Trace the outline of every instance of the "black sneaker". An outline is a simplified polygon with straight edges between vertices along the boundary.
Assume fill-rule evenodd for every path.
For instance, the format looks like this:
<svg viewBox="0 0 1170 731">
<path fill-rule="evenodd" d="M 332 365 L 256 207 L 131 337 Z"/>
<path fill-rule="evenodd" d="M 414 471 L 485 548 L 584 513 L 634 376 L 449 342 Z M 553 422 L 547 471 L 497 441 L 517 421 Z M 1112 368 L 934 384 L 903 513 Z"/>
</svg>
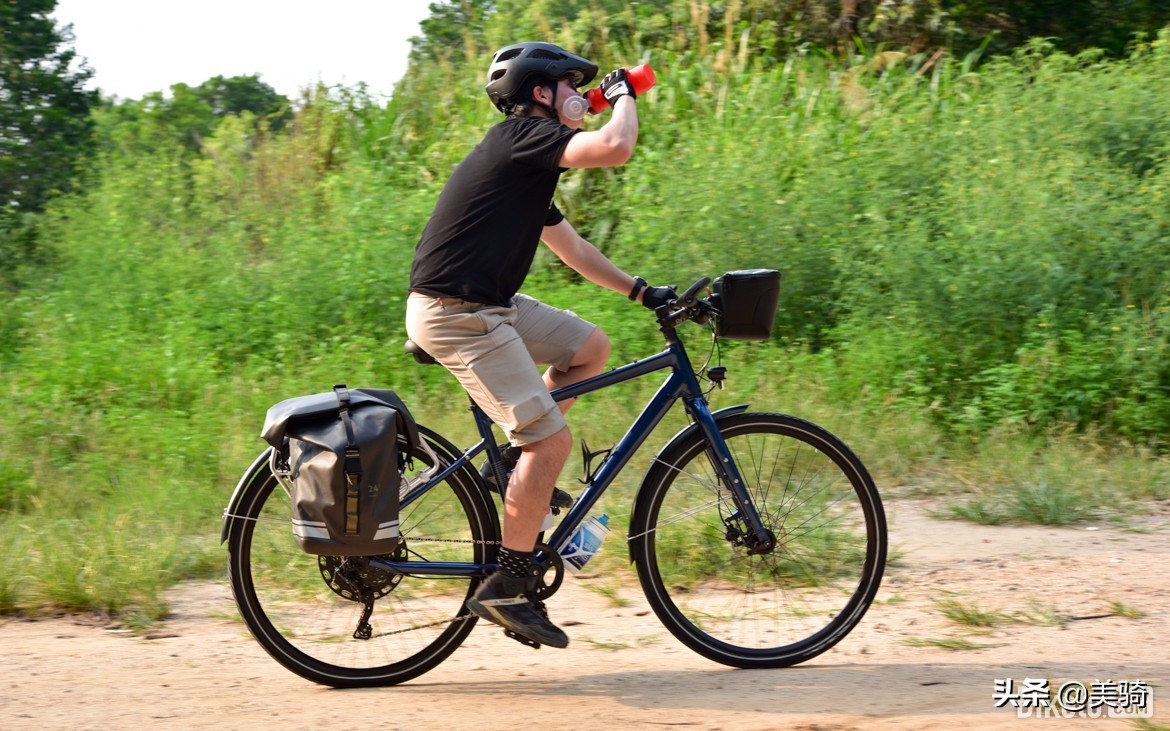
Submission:
<svg viewBox="0 0 1170 731">
<path fill-rule="evenodd" d="M 531 600 L 526 593 L 528 580 L 512 577 L 498 571 L 486 579 L 472 598 L 466 601 L 467 608 L 476 615 L 539 644 L 563 649 L 569 645 L 569 638 L 564 632 L 549 621 L 542 602 Z"/>
<path fill-rule="evenodd" d="M 499 447 L 501 455 L 501 462 L 505 475 L 505 479 L 509 478 L 516 465 L 521 452 L 520 448 L 509 443 Z M 561 509 L 566 509 L 572 507 L 574 500 L 572 495 L 554 486 L 554 490 L 550 499 L 550 507 Z M 490 460 L 485 460 L 480 469 L 480 474 L 493 492 L 501 493 L 494 473 L 491 467 Z"/>
</svg>

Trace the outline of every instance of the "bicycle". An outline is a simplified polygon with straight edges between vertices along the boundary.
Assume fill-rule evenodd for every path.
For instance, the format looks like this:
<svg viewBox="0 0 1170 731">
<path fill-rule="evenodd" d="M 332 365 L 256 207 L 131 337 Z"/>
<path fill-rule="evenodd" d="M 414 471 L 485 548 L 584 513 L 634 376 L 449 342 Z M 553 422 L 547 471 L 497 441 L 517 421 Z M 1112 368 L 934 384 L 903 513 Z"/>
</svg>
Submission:
<svg viewBox="0 0 1170 731">
<path fill-rule="evenodd" d="M 559 553 L 605 491 L 675 403 L 682 399 L 691 420 L 657 453 L 636 494 L 627 541 L 643 592 L 660 621 L 683 644 L 713 661 L 740 668 L 776 668 L 802 663 L 830 649 L 856 626 L 872 602 L 882 578 L 887 548 L 886 523 L 878 490 L 863 464 L 844 443 L 816 424 L 789 415 L 748 411 L 746 403 L 711 412 L 706 396 L 727 377 L 723 366 L 693 368 L 675 328 L 686 321 L 713 325 L 712 351 L 718 346 L 719 307 L 696 294 L 711 281 L 705 276 L 655 314 L 666 344 L 664 351 L 553 392 L 556 401 L 578 397 L 663 370 L 669 371 L 661 387 L 596 469 L 586 464 L 588 483 L 548 538 L 542 532 L 535 559 L 542 573 L 536 598 L 547 599 L 562 585 L 564 569 Z M 432 670 L 456 649 L 477 623 L 463 605 L 491 570 L 501 533 L 495 499 L 472 461 L 485 452 L 500 485 L 507 484 L 489 419 L 472 403 L 470 408 L 480 439 L 465 451 L 420 423 L 420 445 L 398 444 L 414 460 L 401 485 L 401 542 L 393 554 L 355 558 L 314 556 L 299 551 L 289 530 L 288 465 L 275 463 L 271 447 L 257 458 L 239 482 L 224 515 L 222 539 L 228 543 L 231 589 L 245 623 L 266 651 L 289 670 L 313 682 L 336 687 L 394 685 Z M 415 360 L 434 362 L 416 349 Z"/>
</svg>

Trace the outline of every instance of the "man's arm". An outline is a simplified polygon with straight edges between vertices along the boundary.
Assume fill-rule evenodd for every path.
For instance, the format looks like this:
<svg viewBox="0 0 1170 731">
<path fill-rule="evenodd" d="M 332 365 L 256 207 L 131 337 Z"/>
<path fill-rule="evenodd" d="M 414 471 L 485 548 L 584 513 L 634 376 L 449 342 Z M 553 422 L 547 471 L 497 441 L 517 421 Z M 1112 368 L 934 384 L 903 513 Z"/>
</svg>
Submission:
<svg viewBox="0 0 1170 731">
<path fill-rule="evenodd" d="M 593 245 L 582 237 L 567 220 L 564 219 L 557 224 L 543 228 L 542 239 L 551 251 L 567 265 L 593 283 L 626 296 L 633 290 L 635 283 L 634 277 L 623 272 Z"/>
<path fill-rule="evenodd" d="M 635 296 L 635 301 L 653 310 L 677 298 L 674 288 L 669 286 L 657 287 L 646 286 L 645 280 L 638 280 L 622 271 L 594 246 L 578 234 L 566 219 L 553 226 L 547 226 L 543 229 L 542 240 L 562 261 L 590 281 L 628 297 L 633 292 L 636 283 L 640 285 Z"/>
<path fill-rule="evenodd" d="M 566 168 L 580 168 L 613 167 L 624 164 L 631 156 L 638 136 L 638 120 L 635 100 L 629 96 L 623 96 L 617 99 L 612 111 L 612 118 L 598 130 L 577 133 L 571 138 L 561 158 L 560 166 Z"/>
</svg>

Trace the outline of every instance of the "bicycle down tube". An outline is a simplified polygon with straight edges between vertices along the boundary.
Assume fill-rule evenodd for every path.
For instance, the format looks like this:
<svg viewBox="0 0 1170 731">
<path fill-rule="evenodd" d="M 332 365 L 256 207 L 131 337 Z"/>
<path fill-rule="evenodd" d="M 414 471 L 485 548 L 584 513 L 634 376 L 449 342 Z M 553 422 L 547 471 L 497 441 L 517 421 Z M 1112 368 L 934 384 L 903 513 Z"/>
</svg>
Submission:
<svg viewBox="0 0 1170 731">
<path fill-rule="evenodd" d="M 703 396 L 702 390 L 682 343 L 676 338 L 670 338 L 664 351 L 552 392 L 553 399 L 559 402 L 591 393 L 668 368 L 673 371 L 641 412 L 549 538 L 546 544 L 555 550 L 560 550 L 616 476 L 621 471 L 679 398 L 683 398 L 689 412 L 714 452 L 713 457 L 726 487 L 732 493 L 745 521 L 758 540 L 758 545 L 770 545 L 770 537 L 749 497 L 736 465 Z M 388 572 L 407 575 L 482 576 L 495 566 L 461 563 L 393 561 L 380 557 L 371 557 L 370 563 Z M 483 451 L 491 438 L 491 423 L 476 409 L 477 426 L 483 439 L 403 500 L 405 506 Z"/>
</svg>

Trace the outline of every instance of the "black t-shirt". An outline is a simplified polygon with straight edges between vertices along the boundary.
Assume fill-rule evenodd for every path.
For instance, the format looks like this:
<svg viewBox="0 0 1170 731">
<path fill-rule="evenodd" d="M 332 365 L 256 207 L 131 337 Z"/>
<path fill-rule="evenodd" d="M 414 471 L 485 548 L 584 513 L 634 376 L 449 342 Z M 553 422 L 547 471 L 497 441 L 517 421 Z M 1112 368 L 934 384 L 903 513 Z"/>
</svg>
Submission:
<svg viewBox="0 0 1170 731">
<path fill-rule="evenodd" d="M 558 224 L 564 217 L 551 200 L 561 172 L 559 162 L 574 130 L 548 118 L 508 119 L 494 126 L 453 172 L 445 186 L 418 243 L 410 275 L 410 290 L 434 297 L 459 298 L 485 304 L 507 306 L 524 281 L 533 260 L 543 227 Z"/>
</svg>

